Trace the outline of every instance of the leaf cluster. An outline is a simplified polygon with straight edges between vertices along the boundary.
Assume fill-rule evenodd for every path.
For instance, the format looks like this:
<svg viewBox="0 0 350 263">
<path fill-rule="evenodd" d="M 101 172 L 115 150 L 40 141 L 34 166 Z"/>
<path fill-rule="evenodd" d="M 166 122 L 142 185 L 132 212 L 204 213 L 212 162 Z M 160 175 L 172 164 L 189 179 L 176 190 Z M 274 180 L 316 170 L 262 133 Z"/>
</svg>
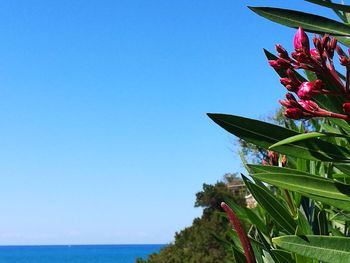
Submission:
<svg viewBox="0 0 350 263">
<path fill-rule="evenodd" d="M 253 145 L 259 150 L 277 152 L 280 157 L 278 163 L 272 166 L 249 163 L 244 160 L 249 176 L 243 176 L 245 184 L 257 202 L 257 207 L 253 209 L 238 207 L 234 202 L 226 201 L 239 219 L 249 227 L 246 231 L 257 262 L 300 262 L 304 263 L 325 262 L 337 263 L 350 262 L 350 128 L 349 123 L 343 120 L 329 118 L 325 119 L 316 119 L 306 122 L 296 122 L 279 119 L 279 125 L 233 115 L 211 113 L 207 115 L 217 124 L 243 141 L 245 145 Z M 249 7 L 257 14 L 274 22 L 293 28 L 303 27 L 306 31 L 322 35 L 330 34 L 336 37 L 345 46 L 350 47 L 350 6 L 334 3 L 329 0 L 306 0 L 310 2 L 333 10 L 341 21 L 337 21 L 324 17 L 299 11 L 268 7 Z M 314 99 L 322 108 L 332 112 L 340 112 L 342 105 L 348 98 L 317 95 Z M 232 252 L 237 262 L 246 262 L 244 251 L 236 232 L 232 230 L 228 232 L 231 240 L 230 246 L 223 245 Z M 297 75 L 301 82 L 315 80 L 310 72 L 302 72 Z M 270 60 L 277 58 L 265 49 L 266 58 Z M 281 162 L 282 155 L 287 156 L 287 164 Z M 283 72 L 277 71 L 279 77 L 285 77 Z M 339 79 L 345 77 L 339 72 Z"/>
</svg>

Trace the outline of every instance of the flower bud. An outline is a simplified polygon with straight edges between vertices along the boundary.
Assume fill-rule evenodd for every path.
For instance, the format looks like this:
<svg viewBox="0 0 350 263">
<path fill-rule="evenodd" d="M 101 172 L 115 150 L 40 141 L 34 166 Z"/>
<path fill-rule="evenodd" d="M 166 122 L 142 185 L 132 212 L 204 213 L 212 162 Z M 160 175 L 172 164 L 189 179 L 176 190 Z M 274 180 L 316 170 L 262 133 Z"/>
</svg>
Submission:
<svg viewBox="0 0 350 263">
<path fill-rule="evenodd" d="M 281 78 L 280 81 L 281 84 L 285 86 L 290 85 L 291 84 L 291 80 L 288 78 Z"/>
<path fill-rule="evenodd" d="M 340 57 L 345 56 L 347 55 L 345 53 L 339 45 L 336 46 L 336 51 Z"/>
<path fill-rule="evenodd" d="M 350 65 L 349 60 L 346 56 L 340 56 L 339 61 L 340 59 L 340 64 L 343 66 L 349 66 Z"/>
<path fill-rule="evenodd" d="M 299 27 L 294 37 L 294 47 L 296 51 L 304 51 L 305 53 L 309 53 L 310 48 L 309 39 L 305 32 L 304 31 L 301 27 Z"/>
<path fill-rule="evenodd" d="M 316 90 L 320 90 L 324 86 L 322 81 L 323 80 L 317 79 L 313 82 L 314 84 L 314 89 Z"/>
<path fill-rule="evenodd" d="M 298 119 L 302 119 L 304 117 L 303 112 L 301 109 L 297 108 L 287 108 L 284 114 L 287 118 L 298 120 Z"/>
<path fill-rule="evenodd" d="M 347 113 L 345 114 L 350 115 L 350 103 L 348 102 L 349 103 L 344 103 L 343 105 L 343 109 L 344 113 Z"/>
<path fill-rule="evenodd" d="M 268 62 L 273 68 L 277 70 L 286 69 L 290 67 L 290 63 L 283 59 L 278 59 L 276 60 L 269 60 Z"/>
<path fill-rule="evenodd" d="M 300 85 L 301 83 L 296 76 L 295 72 L 289 68 L 286 72 L 289 79 L 295 84 L 296 84 Z"/>
<path fill-rule="evenodd" d="M 289 93 L 288 94 L 287 92 L 286 97 L 287 100 L 296 101 L 296 99 L 293 94 Z"/>
<path fill-rule="evenodd" d="M 303 52 L 292 52 L 291 54 L 292 58 L 293 58 L 299 62 L 300 63 L 307 63 L 305 64 L 309 63 L 309 58 L 307 54 Z"/>
<path fill-rule="evenodd" d="M 276 50 L 279 54 L 279 57 L 282 58 L 287 59 L 289 58 L 288 53 L 282 46 L 283 45 L 277 44 L 276 45 Z"/>
<path fill-rule="evenodd" d="M 335 49 L 337 45 L 337 39 L 333 37 L 330 42 L 330 46 L 329 44 L 330 49 L 335 50 Z"/>
<path fill-rule="evenodd" d="M 328 44 L 328 43 L 330 40 L 330 38 L 328 34 L 324 34 L 324 35 L 321 40 L 321 45 L 322 43 L 323 48 L 326 48 Z"/>
</svg>

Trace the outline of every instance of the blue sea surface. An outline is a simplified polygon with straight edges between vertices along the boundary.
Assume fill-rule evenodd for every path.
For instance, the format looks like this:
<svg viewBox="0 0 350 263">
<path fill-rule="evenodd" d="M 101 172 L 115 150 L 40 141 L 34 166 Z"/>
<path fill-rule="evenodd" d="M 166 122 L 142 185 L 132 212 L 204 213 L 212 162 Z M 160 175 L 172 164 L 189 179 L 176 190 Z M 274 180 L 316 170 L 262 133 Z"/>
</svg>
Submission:
<svg viewBox="0 0 350 263">
<path fill-rule="evenodd" d="M 13 263 L 113 263 L 134 263 L 137 257 L 147 258 L 147 255 L 158 252 L 164 245 L 154 244 L 156 245 L 80 245 L 66 246 L 62 245 L 58 246 L 0 246 L 0 262 Z"/>
</svg>

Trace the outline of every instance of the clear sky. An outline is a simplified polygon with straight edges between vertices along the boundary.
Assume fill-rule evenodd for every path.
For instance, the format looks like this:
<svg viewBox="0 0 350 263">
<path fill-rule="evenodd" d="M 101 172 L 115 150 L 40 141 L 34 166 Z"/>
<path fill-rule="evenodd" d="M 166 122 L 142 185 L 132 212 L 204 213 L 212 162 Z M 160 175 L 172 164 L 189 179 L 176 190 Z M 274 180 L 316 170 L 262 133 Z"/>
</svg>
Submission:
<svg viewBox="0 0 350 263">
<path fill-rule="evenodd" d="M 0 2 L 0 212 L 0 244 L 166 243 L 173 240 L 174 233 L 191 224 L 192 220 L 202 212 L 194 207 L 195 195 L 201 188 L 203 183 L 214 183 L 228 172 L 243 171 L 232 138 L 204 115 L 208 112 L 222 112 L 258 118 L 271 114 L 278 106 L 277 100 L 284 96 L 285 91 L 263 57 L 262 48 L 273 50 L 276 41 L 290 48 L 294 31 L 265 20 L 252 13 L 246 6 L 272 5 L 313 11 L 319 9 L 302 1 L 247 1 L 225 0 L 218 1 L 182 0 L 173 1 L 155 0 L 94 0 L 64 0 L 56 1 L 34 0 L 9 0 Z"/>
</svg>

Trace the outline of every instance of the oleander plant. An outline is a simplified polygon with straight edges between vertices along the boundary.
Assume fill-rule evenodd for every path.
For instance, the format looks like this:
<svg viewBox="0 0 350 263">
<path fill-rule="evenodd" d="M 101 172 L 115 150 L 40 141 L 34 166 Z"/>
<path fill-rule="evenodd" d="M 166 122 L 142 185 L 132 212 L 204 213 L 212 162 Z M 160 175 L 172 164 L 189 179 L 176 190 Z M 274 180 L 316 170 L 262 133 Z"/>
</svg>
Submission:
<svg viewBox="0 0 350 263">
<path fill-rule="evenodd" d="M 318 262 L 345 263 L 350 261 L 350 48 L 350 6 L 333 2 L 329 0 L 306 0 L 323 8 L 332 9 L 339 19 L 334 20 L 314 14 L 293 10 L 268 7 L 249 7 L 253 12 L 272 21 L 295 29 L 294 50 L 288 51 L 280 44 L 276 44 L 276 52 L 265 51 L 269 65 L 274 69 L 286 91 L 286 98 L 279 101 L 284 109 L 285 123 L 284 127 L 261 121 L 233 115 L 211 113 L 207 115 L 217 124 L 230 133 L 249 143 L 266 150 L 266 159 L 259 163 L 248 163 L 242 158 L 248 174 L 242 176 L 247 188 L 258 204 L 252 208 L 243 208 L 237 205 L 231 200 L 227 200 L 221 204 L 233 227 L 228 234 L 231 241 L 221 240 L 223 246 L 233 254 L 236 262 L 274 262 L 278 263 L 291 262 L 313 263 Z"/>
</svg>

